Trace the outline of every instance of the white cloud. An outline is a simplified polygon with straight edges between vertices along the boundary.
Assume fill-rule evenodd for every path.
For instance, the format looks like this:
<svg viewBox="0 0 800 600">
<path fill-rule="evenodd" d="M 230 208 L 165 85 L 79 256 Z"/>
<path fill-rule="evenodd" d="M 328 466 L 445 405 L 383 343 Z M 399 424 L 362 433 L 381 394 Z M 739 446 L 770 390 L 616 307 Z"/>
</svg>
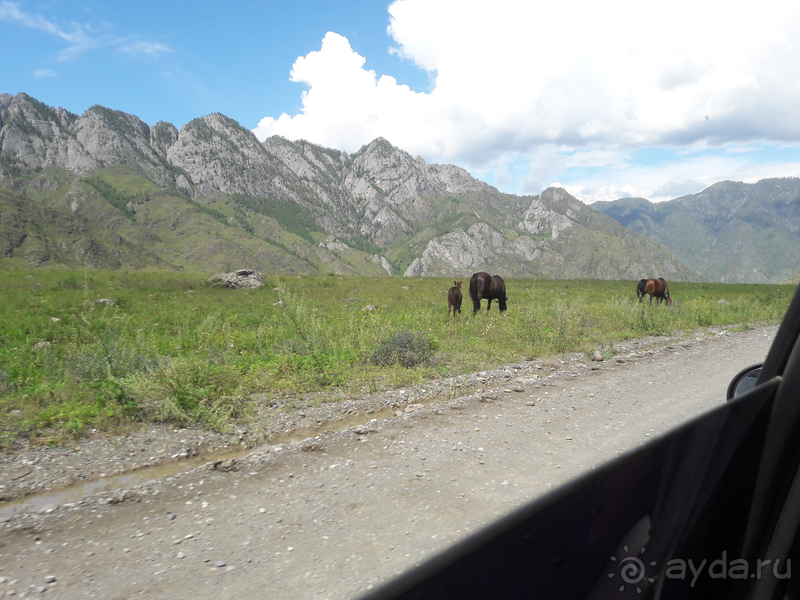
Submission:
<svg viewBox="0 0 800 600">
<path fill-rule="evenodd" d="M 0 21 L 12 22 L 28 28 L 38 30 L 57 37 L 64 41 L 67 45 L 57 56 L 58 61 L 67 61 L 76 59 L 87 52 L 102 47 L 114 47 L 121 53 L 140 56 L 152 56 L 169 51 L 169 47 L 161 44 L 128 39 L 97 32 L 90 24 L 71 23 L 68 29 L 39 15 L 31 14 L 21 10 L 18 3 L 3 0 L 0 4 Z"/>
<path fill-rule="evenodd" d="M 626 152 L 649 145 L 721 145 L 755 141 L 800 143 L 800 123 L 795 114 L 800 101 L 800 45 L 795 42 L 800 23 L 800 6 L 780 0 L 765 0 L 756 7 L 740 2 L 675 0 L 669 7 L 626 0 L 603 2 L 576 0 L 555 3 L 521 0 L 397 0 L 389 6 L 392 51 L 436 76 L 433 90 L 421 94 L 364 68 L 365 59 L 352 49 L 347 39 L 330 31 L 319 49 L 297 59 L 291 71 L 291 80 L 306 85 L 300 114 L 265 117 L 254 131 L 260 139 L 276 134 L 352 151 L 379 135 L 431 162 L 451 162 L 476 171 L 494 168 L 500 182 L 508 179 L 503 164 L 528 156 L 532 167 L 521 186 L 525 192 L 553 181 L 581 161 L 613 171 L 625 168 L 635 179 L 594 187 L 598 194 L 631 188 L 649 194 L 670 182 L 704 181 L 707 174 L 680 164 L 676 172 L 630 173 Z"/>
<path fill-rule="evenodd" d="M 552 185 L 559 187 L 564 187 L 570 194 L 588 204 L 600 201 L 609 201 L 627 197 L 646 197 L 644 190 L 633 185 L 605 185 L 598 188 L 588 188 L 582 185 L 562 185 L 557 183 Z"/>
<path fill-rule="evenodd" d="M 397 84 L 395 79 L 387 75 L 377 78 L 374 71 L 362 69 L 366 59 L 352 50 L 347 39 L 330 31 L 323 40 L 321 49 L 296 60 L 290 75 L 291 80 L 307 84 L 310 88 L 302 94 L 303 113 L 293 116 L 283 114 L 276 119 L 269 117 L 263 118 L 254 132 L 261 140 L 271 135 L 281 135 L 293 139 L 306 139 L 317 143 L 351 151 L 379 136 L 383 136 L 404 149 L 428 153 L 437 151 L 435 138 L 422 139 L 416 136 L 420 122 L 427 117 L 421 104 L 429 102 L 429 98 L 423 94 L 414 92 L 407 86 Z M 409 123 L 415 124 L 411 131 L 406 130 Z"/>
<path fill-rule="evenodd" d="M 133 56 L 143 56 L 152 57 L 167 52 L 172 50 L 167 46 L 159 43 L 144 41 L 135 41 L 127 42 L 119 39 L 116 43 L 119 52 L 125 54 Z"/>
<path fill-rule="evenodd" d="M 92 35 L 91 26 L 80 24 L 72 24 L 71 29 L 67 30 L 39 15 L 30 14 L 21 10 L 18 3 L 5 1 L 0 3 L 0 20 L 17 23 L 25 27 L 42 31 L 60 38 L 69 45 L 58 55 L 58 60 L 68 60 L 74 58 L 87 51 L 101 45 L 99 40 Z"/>
<path fill-rule="evenodd" d="M 629 157 L 620 156 L 619 160 L 596 172 L 579 178 L 579 183 L 559 185 L 587 204 L 602 200 L 612 200 L 626 196 L 643 197 L 655 202 L 670 200 L 689 193 L 697 193 L 719 181 L 727 180 L 751 182 L 774 177 L 800 177 L 800 160 L 767 160 L 759 162 L 752 161 L 745 152 L 731 153 L 720 150 L 710 153 L 688 153 L 656 165 L 638 164 Z"/>
<path fill-rule="evenodd" d="M 56 77 L 57 73 L 51 70 L 52 69 L 42 68 L 43 69 L 38 69 L 33 72 L 33 76 L 36 78 L 43 78 Z"/>
<path fill-rule="evenodd" d="M 692 179 L 680 181 L 669 181 L 653 191 L 653 195 L 657 197 L 676 198 L 684 195 L 697 193 L 708 187 L 708 182 Z"/>
</svg>

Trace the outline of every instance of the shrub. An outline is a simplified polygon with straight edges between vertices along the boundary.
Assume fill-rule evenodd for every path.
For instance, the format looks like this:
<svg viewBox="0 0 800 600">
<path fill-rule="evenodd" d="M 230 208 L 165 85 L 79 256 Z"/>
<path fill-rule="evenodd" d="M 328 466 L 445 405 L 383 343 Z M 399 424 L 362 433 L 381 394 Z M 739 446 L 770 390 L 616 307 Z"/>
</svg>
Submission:
<svg viewBox="0 0 800 600">
<path fill-rule="evenodd" d="M 430 363 L 435 351 L 435 344 L 424 336 L 413 332 L 408 329 L 404 329 L 383 341 L 370 358 L 371 362 L 380 366 L 388 366 L 398 364 L 407 368 Z"/>
</svg>

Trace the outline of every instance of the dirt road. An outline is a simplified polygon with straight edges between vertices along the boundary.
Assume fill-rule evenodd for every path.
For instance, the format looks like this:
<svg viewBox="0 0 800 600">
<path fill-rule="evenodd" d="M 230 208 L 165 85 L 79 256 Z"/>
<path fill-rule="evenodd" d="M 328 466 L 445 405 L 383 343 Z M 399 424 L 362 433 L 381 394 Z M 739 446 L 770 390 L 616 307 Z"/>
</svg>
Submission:
<svg viewBox="0 0 800 600">
<path fill-rule="evenodd" d="M 102 497 L 13 517 L 0 525 L 0 598 L 39 596 L 49 598 L 353 598 L 422 561 L 503 514 L 625 450 L 644 443 L 673 426 L 722 403 L 729 379 L 745 366 L 763 360 L 777 328 L 771 327 L 736 333 L 722 331 L 695 338 L 618 347 L 615 357 L 599 363 L 575 356 L 532 368 L 504 368 L 502 377 L 474 374 L 475 386 L 467 396 L 422 406 L 411 405 L 396 415 L 289 444 L 259 448 L 245 458 L 222 461 Z"/>
</svg>

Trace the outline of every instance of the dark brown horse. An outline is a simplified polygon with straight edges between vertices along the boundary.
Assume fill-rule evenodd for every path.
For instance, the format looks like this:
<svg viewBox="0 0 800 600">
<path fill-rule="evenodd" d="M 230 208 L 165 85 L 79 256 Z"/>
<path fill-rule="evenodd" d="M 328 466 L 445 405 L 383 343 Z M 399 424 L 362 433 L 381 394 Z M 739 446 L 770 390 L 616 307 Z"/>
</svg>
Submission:
<svg viewBox="0 0 800 600">
<path fill-rule="evenodd" d="M 455 316 L 456 312 L 461 313 L 461 306 L 463 297 L 461 287 L 463 281 L 454 281 L 454 286 L 449 289 L 448 294 L 448 317 L 452 307 L 453 316 Z"/>
<path fill-rule="evenodd" d="M 672 303 L 667 282 L 662 278 L 657 279 L 644 279 L 640 280 L 637 286 L 637 295 L 641 304 L 645 294 L 649 294 L 650 305 L 654 296 L 657 300 L 658 304 L 665 300 L 668 306 Z"/>
<path fill-rule="evenodd" d="M 478 272 L 473 275 L 470 282 L 469 289 L 470 297 L 473 303 L 474 315 L 480 310 L 480 302 L 483 298 L 488 300 L 487 311 L 490 310 L 492 300 L 497 299 L 500 312 L 507 310 L 507 296 L 505 283 L 501 276 L 491 276 L 485 272 Z"/>
</svg>

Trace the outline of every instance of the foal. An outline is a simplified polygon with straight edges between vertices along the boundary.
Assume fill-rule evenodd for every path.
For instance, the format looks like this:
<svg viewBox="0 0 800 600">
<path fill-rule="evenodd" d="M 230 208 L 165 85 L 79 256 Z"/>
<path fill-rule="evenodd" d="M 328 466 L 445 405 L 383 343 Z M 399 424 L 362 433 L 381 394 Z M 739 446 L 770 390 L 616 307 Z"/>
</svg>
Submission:
<svg viewBox="0 0 800 600">
<path fill-rule="evenodd" d="M 448 316 L 450 316 L 451 307 L 453 312 L 453 316 L 455 316 L 456 312 L 461 313 L 461 306 L 463 297 L 461 289 L 462 281 L 454 281 L 454 286 L 449 289 L 448 294 Z"/>
</svg>

